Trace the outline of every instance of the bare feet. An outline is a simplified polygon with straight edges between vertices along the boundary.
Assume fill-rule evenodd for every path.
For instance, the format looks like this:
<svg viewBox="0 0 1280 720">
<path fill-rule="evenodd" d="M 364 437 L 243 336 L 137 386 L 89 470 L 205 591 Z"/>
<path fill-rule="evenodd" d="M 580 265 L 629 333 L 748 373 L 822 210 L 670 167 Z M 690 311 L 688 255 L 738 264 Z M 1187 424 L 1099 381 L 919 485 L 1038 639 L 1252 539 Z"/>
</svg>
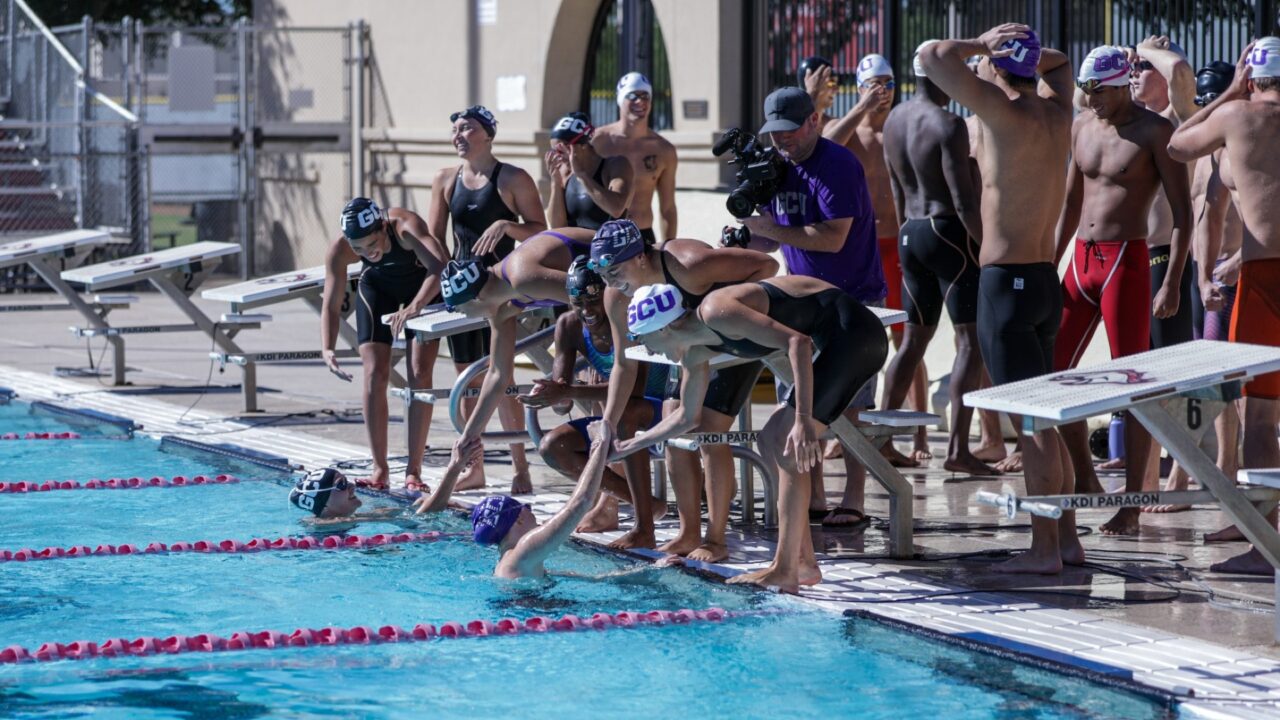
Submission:
<svg viewBox="0 0 1280 720">
<path fill-rule="evenodd" d="M 728 558 L 729 554 L 726 544 L 718 543 L 705 542 L 694 550 L 688 553 L 688 559 L 712 563 L 717 563 L 723 561 Z"/>
<path fill-rule="evenodd" d="M 611 497 L 605 493 L 601 493 L 601 497 L 576 528 L 574 532 L 585 533 L 594 533 L 614 530 L 619 527 L 618 507 L 619 503 L 617 499 Z"/>
<path fill-rule="evenodd" d="M 928 443 L 928 437 L 926 428 L 920 426 L 914 438 L 913 451 L 909 457 L 925 464 L 934 457 Z"/>
<path fill-rule="evenodd" d="M 459 479 L 455 486 L 455 491 L 459 491 L 481 489 L 485 487 L 486 482 L 483 465 L 478 462 L 470 466 L 463 477 Z"/>
<path fill-rule="evenodd" d="M 1211 533 L 1206 533 L 1204 537 L 1204 542 L 1208 543 L 1221 542 L 1238 542 L 1246 540 L 1242 532 L 1233 524 L 1222 529 Z"/>
<path fill-rule="evenodd" d="M 680 556 L 685 556 L 701 546 L 701 539 L 700 535 L 695 535 L 689 536 L 681 535 L 657 548 L 659 552 Z"/>
<path fill-rule="evenodd" d="M 949 458 L 944 461 L 943 468 L 948 471 L 979 476 L 993 476 L 1001 474 L 999 471 L 983 462 L 973 455 L 969 455 L 955 458 Z"/>
<path fill-rule="evenodd" d="M 1098 469 L 1105 470 L 1123 470 L 1126 466 L 1126 462 L 1124 457 L 1111 459 L 1099 465 L 1098 464 Z"/>
<path fill-rule="evenodd" d="M 881 454 L 895 467 L 906 468 L 919 467 L 919 462 L 899 452 L 890 440 L 881 449 Z"/>
<path fill-rule="evenodd" d="M 1166 492 L 1187 490 L 1190 478 L 1184 473 L 1172 473 L 1163 486 L 1162 491 Z M 1151 513 L 1174 513 L 1188 511 L 1192 506 L 1188 504 L 1167 504 L 1143 507 L 1140 511 Z"/>
<path fill-rule="evenodd" d="M 841 458 L 843 454 L 843 447 L 838 440 L 831 440 L 827 445 L 824 455 L 824 459 L 828 459 L 832 460 Z"/>
<path fill-rule="evenodd" d="M 1152 513 L 1177 513 L 1191 510 L 1192 506 L 1188 504 L 1166 504 L 1164 505 L 1147 506 L 1141 508 L 1141 512 Z"/>
<path fill-rule="evenodd" d="M 1021 472 L 1023 468 L 1022 461 L 1022 453 L 1019 451 L 1015 451 L 1000 461 L 995 464 L 994 468 L 1002 473 L 1017 473 Z"/>
<path fill-rule="evenodd" d="M 799 584 L 803 586 L 813 586 L 821 583 L 823 577 L 819 568 L 816 564 L 808 567 L 800 567 L 798 577 Z"/>
<path fill-rule="evenodd" d="M 522 472 L 517 472 L 512 476 L 511 491 L 511 495 L 530 494 L 533 492 L 533 488 L 530 475 L 527 469 Z"/>
<path fill-rule="evenodd" d="M 1111 519 L 1098 528 L 1103 535 L 1137 535 L 1140 531 L 1139 517 L 1141 512 L 1136 508 L 1121 508 Z"/>
<path fill-rule="evenodd" d="M 643 530 L 639 528 L 635 528 L 607 545 L 608 548 L 615 549 L 650 548 L 655 548 L 656 541 L 652 530 Z"/>
<path fill-rule="evenodd" d="M 799 579 L 796 573 L 783 573 L 771 566 L 763 569 L 738 575 L 727 580 L 731 584 L 756 584 L 767 587 L 776 587 L 782 592 L 793 594 L 798 594 L 800 585 Z"/>
<path fill-rule="evenodd" d="M 1063 565 L 1061 554 L 1055 554 L 1049 557 L 1042 557 L 1027 551 L 1001 563 L 996 564 L 991 568 L 996 572 L 1014 574 L 1057 574 L 1061 572 Z"/>
<path fill-rule="evenodd" d="M 1273 576 L 1276 571 L 1263 557 L 1256 549 L 1252 548 L 1247 552 L 1210 566 L 1210 572 L 1269 576 Z"/>
<path fill-rule="evenodd" d="M 1084 564 L 1086 560 L 1085 551 L 1077 536 L 1073 534 L 1067 537 L 1060 537 L 1060 542 L 1059 555 L 1064 565 L 1080 566 Z"/>
<path fill-rule="evenodd" d="M 973 456 L 979 460 L 990 463 L 995 462 L 999 462 L 1007 457 L 1007 451 L 1002 440 L 991 444 L 981 446 L 972 452 Z"/>
</svg>

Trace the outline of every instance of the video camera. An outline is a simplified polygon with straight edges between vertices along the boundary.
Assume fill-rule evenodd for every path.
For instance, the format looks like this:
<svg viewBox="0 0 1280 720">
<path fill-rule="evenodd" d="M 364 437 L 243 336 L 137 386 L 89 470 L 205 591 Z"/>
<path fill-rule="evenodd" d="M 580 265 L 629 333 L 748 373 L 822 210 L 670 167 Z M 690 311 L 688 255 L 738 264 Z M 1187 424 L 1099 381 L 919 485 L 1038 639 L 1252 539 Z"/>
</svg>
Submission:
<svg viewBox="0 0 1280 720">
<path fill-rule="evenodd" d="M 774 147 L 762 148 L 757 137 L 736 127 L 725 132 L 721 139 L 713 146 L 712 151 L 717 158 L 732 150 L 734 157 L 729 163 L 741 166 L 735 175 L 739 185 L 731 190 L 726 202 L 727 209 L 735 218 L 745 218 L 752 215 L 756 207 L 768 203 L 778 191 L 787 170 L 787 162 Z"/>
</svg>

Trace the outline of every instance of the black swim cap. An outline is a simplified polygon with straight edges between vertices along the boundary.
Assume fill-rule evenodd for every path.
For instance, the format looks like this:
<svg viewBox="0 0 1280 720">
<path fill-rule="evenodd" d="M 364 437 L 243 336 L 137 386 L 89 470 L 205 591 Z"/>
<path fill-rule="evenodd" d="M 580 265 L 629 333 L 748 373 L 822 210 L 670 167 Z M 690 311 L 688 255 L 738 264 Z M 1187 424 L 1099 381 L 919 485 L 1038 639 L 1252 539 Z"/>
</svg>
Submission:
<svg viewBox="0 0 1280 720">
<path fill-rule="evenodd" d="M 329 500 L 340 473 L 337 469 L 330 467 L 311 471 L 303 478 L 298 480 L 290 491 L 289 499 L 292 504 L 300 509 L 311 512 L 317 517 L 321 515 Z"/>
<path fill-rule="evenodd" d="M 486 107 L 479 105 L 475 105 L 461 111 L 450 114 L 450 122 L 454 123 L 461 118 L 467 118 L 477 120 L 490 138 L 495 137 L 497 121 L 493 114 Z"/>
<path fill-rule="evenodd" d="M 1215 61 L 1199 70 L 1196 76 L 1196 105 L 1203 106 L 1209 104 L 1228 88 L 1234 80 L 1235 72 L 1235 67 L 1223 61 Z"/>
<path fill-rule="evenodd" d="M 551 131 L 550 138 L 572 145 L 583 140 L 589 140 L 595 129 L 591 124 L 589 114 L 582 112 L 572 112 L 559 119 Z"/>
<path fill-rule="evenodd" d="M 585 255 L 578 255 L 572 262 L 567 272 L 566 289 L 571 300 L 581 297 L 595 298 L 600 296 L 604 292 L 605 282 L 599 274 L 589 268 L 589 257 Z"/>
<path fill-rule="evenodd" d="M 440 274 L 441 291 L 445 306 L 451 310 L 475 299 L 479 294 L 489 278 L 489 273 L 479 261 L 472 259 L 466 260 L 451 260 Z"/>
<path fill-rule="evenodd" d="M 797 68 L 797 77 L 799 87 L 804 88 L 807 71 L 811 70 L 816 71 L 825 66 L 832 66 L 831 62 L 825 58 L 818 56 L 811 56 L 804 59 Z"/>
<path fill-rule="evenodd" d="M 373 200 L 363 197 L 356 197 L 346 204 L 341 216 L 341 225 L 344 236 L 349 240 L 358 240 L 382 228 L 385 219 L 383 212 Z"/>
</svg>

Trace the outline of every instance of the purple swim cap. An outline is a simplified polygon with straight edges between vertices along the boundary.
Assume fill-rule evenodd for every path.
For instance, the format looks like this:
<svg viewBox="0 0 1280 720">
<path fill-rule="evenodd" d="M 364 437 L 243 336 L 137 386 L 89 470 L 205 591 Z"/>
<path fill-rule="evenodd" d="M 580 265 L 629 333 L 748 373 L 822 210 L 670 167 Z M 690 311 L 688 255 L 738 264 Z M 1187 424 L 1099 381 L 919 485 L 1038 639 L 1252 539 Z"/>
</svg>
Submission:
<svg viewBox="0 0 1280 720">
<path fill-rule="evenodd" d="M 1034 78 L 1041 54 L 1041 45 L 1038 37 L 1034 31 L 1029 31 L 1029 37 L 1018 40 L 1006 41 L 1001 48 L 1013 48 L 1013 54 L 1006 57 L 992 58 L 994 65 L 1014 75 L 1024 78 Z"/>
<path fill-rule="evenodd" d="M 473 539 L 478 543 L 488 545 L 497 545 L 504 539 L 516 522 L 525 505 L 509 496 L 501 495 L 494 495 L 485 498 L 473 508 L 471 515 L 473 530 Z"/>
</svg>

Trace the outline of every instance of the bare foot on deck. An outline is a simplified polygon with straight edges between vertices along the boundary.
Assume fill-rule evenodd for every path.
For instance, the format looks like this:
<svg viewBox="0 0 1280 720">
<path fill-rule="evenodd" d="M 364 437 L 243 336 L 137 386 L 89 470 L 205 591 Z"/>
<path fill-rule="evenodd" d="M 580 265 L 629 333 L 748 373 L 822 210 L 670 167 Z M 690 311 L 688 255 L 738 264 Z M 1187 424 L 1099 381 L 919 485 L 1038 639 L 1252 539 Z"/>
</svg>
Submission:
<svg viewBox="0 0 1280 720">
<path fill-rule="evenodd" d="M 727 584 L 755 584 L 767 587 L 776 587 L 782 592 L 792 594 L 798 594 L 800 585 L 799 578 L 794 572 L 788 574 L 780 572 L 771 565 L 763 569 L 741 574 L 728 579 Z"/>
<path fill-rule="evenodd" d="M 953 472 L 978 476 L 992 476 L 1001 475 L 999 471 L 983 462 L 972 454 L 945 460 L 942 467 L 946 470 Z"/>
<path fill-rule="evenodd" d="M 913 450 L 909 457 L 919 462 L 926 464 L 934 457 L 929 446 L 927 431 L 924 427 L 920 427 L 914 438 Z"/>
<path fill-rule="evenodd" d="M 478 462 L 470 466 L 465 475 L 459 479 L 455 486 L 455 491 L 463 491 L 468 490 L 483 489 L 486 483 L 486 479 L 484 473 L 483 465 Z"/>
<path fill-rule="evenodd" d="M 632 530 L 610 543 L 606 546 L 611 549 L 654 548 L 656 543 L 652 530 L 642 530 L 639 528 L 633 528 Z"/>
<path fill-rule="evenodd" d="M 390 489 L 389 484 L 389 471 L 385 469 L 379 469 L 375 468 L 368 478 L 364 478 L 355 480 L 356 486 L 381 491 L 386 491 Z"/>
<path fill-rule="evenodd" d="M 511 495 L 532 494 L 533 490 L 530 473 L 526 470 L 525 471 L 516 473 L 512 476 L 511 491 Z"/>
<path fill-rule="evenodd" d="M 819 567 L 816 564 L 808 567 L 800 567 L 798 577 L 799 584 L 803 586 L 813 586 L 821 583 L 823 577 Z"/>
<path fill-rule="evenodd" d="M 1229 542 L 1239 542 L 1247 540 L 1239 529 L 1233 524 L 1215 532 L 1204 534 L 1204 543 Z"/>
<path fill-rule="evenodd" d="M 1189 478 L 1185 473 L 1174 473 L 1166 480 L 1165 484 L 1162 488 L 1162 492 L 1168 492 L 1183 491 L 1187 490 Z M 1148 506 L 1141 508 L 1141 512 L 1154 513 L 1173 513 L 1182 512 L 1190 510 L 1192 506 L 1189 504 L 1166 504 L 1162 505 Z"/>
<path fill-rule="evenodd" d="M 1030 551 L 1026 551 L 1008 560 L 992 566 L 992 570 L 999 573 L 1016 574 L 1040 574 L 1047 575 L 1060 573 L 1063 567 L 1063 561 L 1060 554 L 1044 557 L 1035 555 Z"/>
<path fill-rule="evenodd" d="M 681 556 L 686 556 L 702 545 L 700 535 L 695 535 L 689 536 L 681 535 L 657 548 L 658 552 Z"/>
<path fill-rule="evenodd" d="M 1263 557 L 1256 549 L 1251 548 L 1248 552 L 1230 558 L 1222 562 L 1213 564 L 1209 568 L 1211 572 L 1268 576 L 1272 576 L 1276 571 Z"/>
<path fill-rule="evenodd" d="M 691 560 L 713 563 L 721 562 L 728 558 L 729 554 L 726 544 L 716 543 L 704 542 L 699 547 L 688 553 L 687 557 Z"/>
<path fill-rule="evenodd" d="M 995 469 L 1003 473 L 1018 473 L 1023 470 L 1022 455 L 1021 451 L 1015 451 L 1002 460 L 996 463 Z"/>
<path fill-rule="evenodd" d="M 1008 454 L 1003 440 L 995 443 L 981 446 L 972 452 L 973 456 L 979 460 L 990 463 L 998 462 L 1006 458 Z"/>
<path fill-rule="evenodd" d="M 1124 470 L 1126 466 L 1126 462 L 1124 457 L 1117 458 L 1111 459 L 1098 465 L 1098 469 L 1111 471 L 1112 470 Z"/>
<path fill-rule="evenodd" d="M 596 504 L 587 514 L 577 526 L 574 532 L 585 533 L 595 533 L 616 530 L 619 526 L 619 518 L 618 501 L 603 492 Z"/>
<path fill-rule="evenodd" d="M 1104 535 L 1114 536 L 1119 535 L 1137 535 L 1140 531 L 1139 512 L 1138 508 L 1121 508 L 1111 519 L 1099 527 L 1100 532 Z"/>
<path fill-rule="evenodd" d="M 1192 509 L 1192 506 L 1188 504 L 1166 504 L 1162 505 L 1148 506 L 1141 508 L 1141 512 L 1152 513 L 1175 513 L 1188 511 Z"/>
<path fill-rule="evenodd" d="M 1064 566 L 1068 565 L 1073 566 L 1082 566 L 1086 561 L 1086 557 L 1084 549 L 1077 536 L 1073 535 L 1072 536 L 1060 539 L 1059 555 Z"/>
<path fill-rule="evenodd" d="M 892 466 L 900 468 L 910 468 L 919 467 L 919 462 L 901 453 L 893 446 L 892 442 L 888 442 L 881 448 L 881 454 L 889 461 Z"/>
<path fill-rule="evenodd" d="M 831 440 L 827 445 L 824 454 L 824 459 L 828 459 L 832 460 L 841 458 L 843 454 L 843 448 L 841 444 L 838 440 Z"/>
</svg>

